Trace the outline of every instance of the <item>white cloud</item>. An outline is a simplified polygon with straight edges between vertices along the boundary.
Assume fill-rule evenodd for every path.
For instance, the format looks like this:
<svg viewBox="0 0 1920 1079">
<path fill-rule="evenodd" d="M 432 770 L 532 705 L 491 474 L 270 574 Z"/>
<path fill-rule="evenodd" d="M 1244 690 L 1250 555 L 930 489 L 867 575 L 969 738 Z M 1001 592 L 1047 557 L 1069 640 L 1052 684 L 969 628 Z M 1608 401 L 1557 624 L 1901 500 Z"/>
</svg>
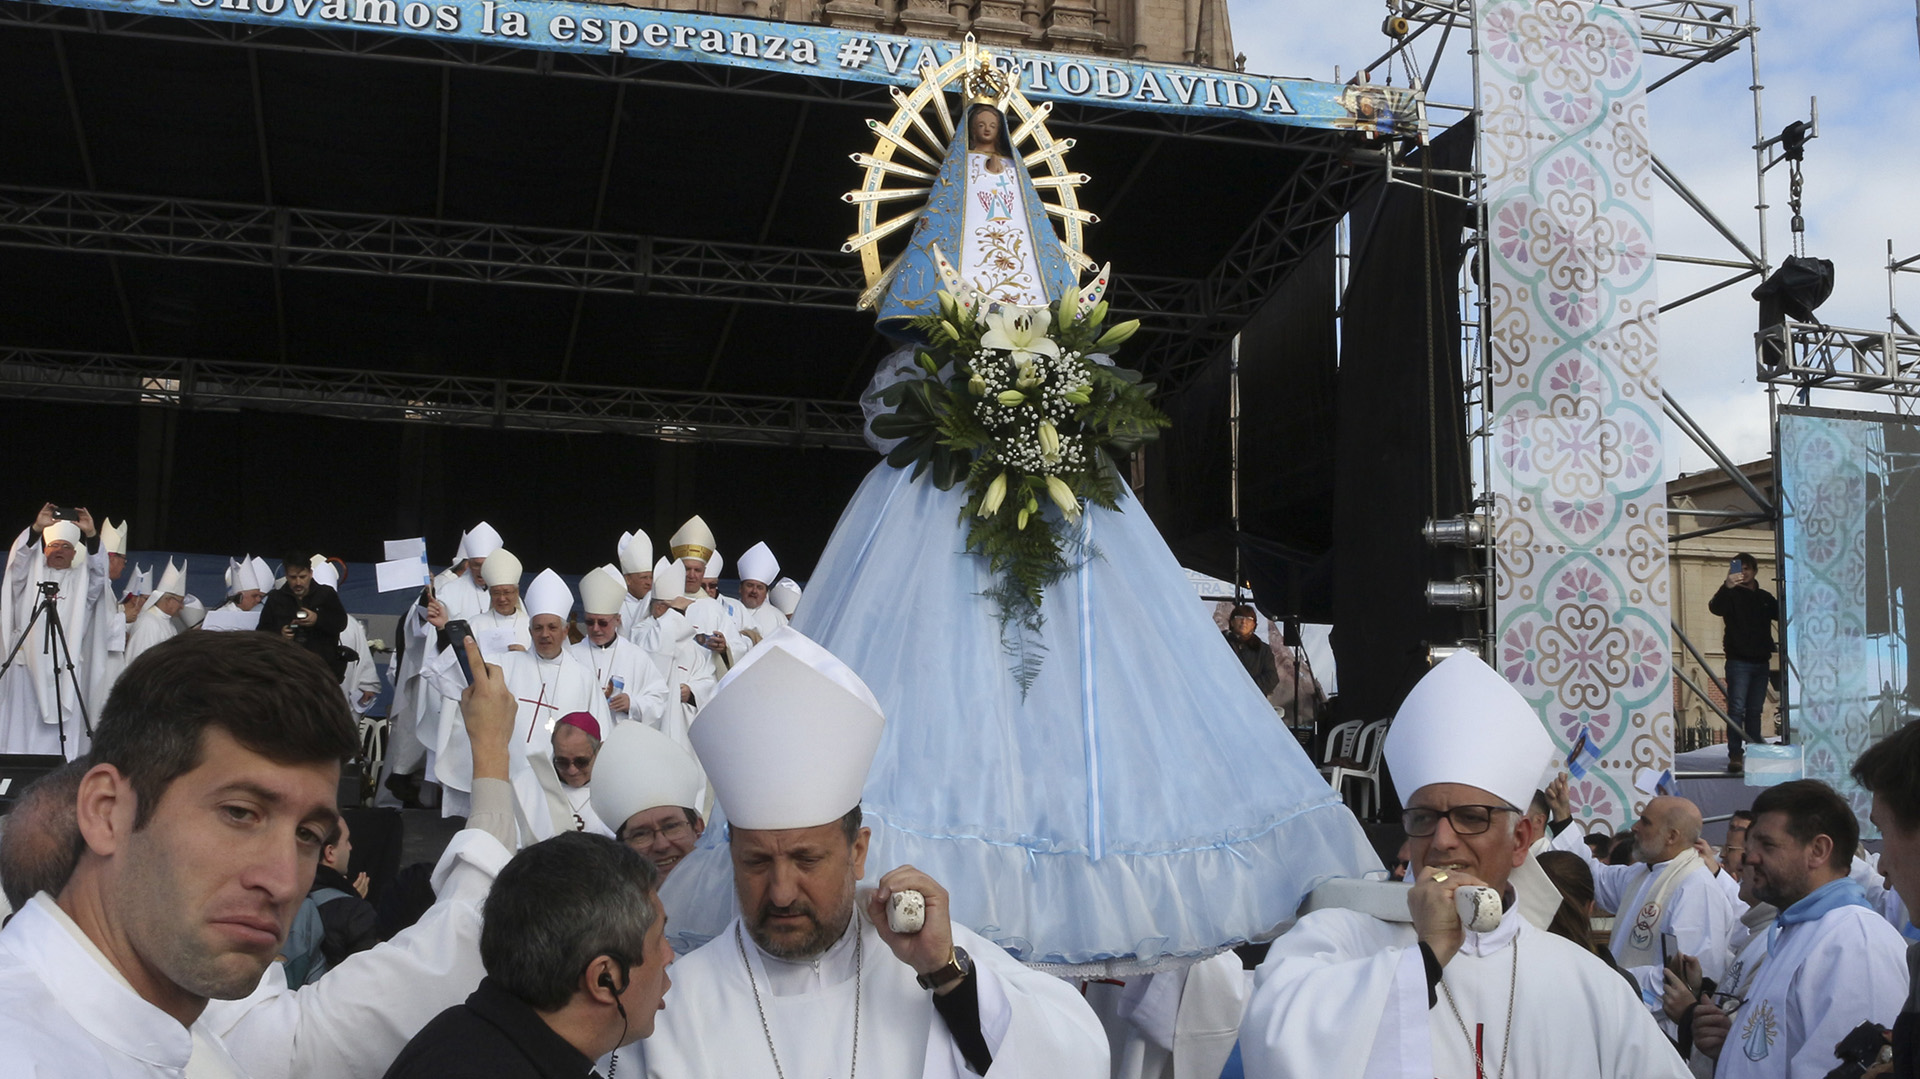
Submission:
<svg viewBox="0 0 1920 1079">
<path fill-rule="evenodd" d="M 1804 168 L 1807 253 L 1836 262 L 1836 290 L 1818 314 L 1831 325 L 1884 329 L 1887 315 L 1886 241 L 1903 257 L 1920 252 L 1920 92 L 1920 55 L 1913 0 L 1832 0 L 1810 3 L 1757 3 L 1765 133 L 1771 137 L 1791 120 L 1807 118 L 1809 97 L 1820 98 L 1820 138 L 1809 144 Z M 1749 246 L 1757 247 L 1750 61 L 1744 51 L 1679 76 L 1649 99 L 1655 151 Z M 1662 382 L 1729 455 L 1740 462 L 1767 455 L 1771 441 L 1766 390 L 1755 382 L 1752 342 L 1756 313 L 1749 280 L 1670 312 L 1662 321 Z M 1238 0 L 1231 6 L 1235 43 L 1251 71 L 1324 79 L 1345 78 L 1381 54 L 1390 42 L 1380 31 L 1385 5 L 1321 0 Z M 1738 259 L 1737 253 L 1663 187 L 1656 201 L 1656 239 L 1661 252 Z M 1782 165 L 1768 174 L 1768 256 L 1775 266 L 1789 251 L 1787 169 Z M 1456 31 L 1432 88 L 1434 98 L 1464 102 L 1470 69 L 1463 32 Z M 1734 272 L 1663 262 L 1660 293 L 1669 302 Z M 1667 474 L 1708 467 L 1707 457 L 1675 430 L 1669 430 Z M 1904 274 L 1897 288 L 1909 321 L 1920 321 L 1920 276 Z M 1878 398 L 1829 392 L 1813 399 L 1834 407 L 1882 410 Z M 1669 71 L 1670 62 L 1650 60 L 1651 71 Z"/>
</svg>

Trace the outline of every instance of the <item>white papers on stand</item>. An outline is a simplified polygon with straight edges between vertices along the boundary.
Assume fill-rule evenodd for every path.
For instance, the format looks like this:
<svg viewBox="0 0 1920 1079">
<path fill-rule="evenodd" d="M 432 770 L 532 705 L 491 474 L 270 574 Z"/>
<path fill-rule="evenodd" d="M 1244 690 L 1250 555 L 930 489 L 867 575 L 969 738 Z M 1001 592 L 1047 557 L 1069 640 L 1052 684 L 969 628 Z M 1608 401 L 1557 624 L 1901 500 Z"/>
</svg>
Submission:
<svg viewBox="0 0 1920 1079">
<path fill-rule="evenodd" d="M 426 552 L 425 540 L 422 536 L 414 538 L 384 541 L 384 559 L 388 561 L 415 559 L 424 559 Z"/>
<path fill-rule="evenodd" d="M 377 590 L 382 593 L 422 588 L 426 580 L 426 565 L 420 557 L 415 556 L 376 563 Z"/>
</svg>

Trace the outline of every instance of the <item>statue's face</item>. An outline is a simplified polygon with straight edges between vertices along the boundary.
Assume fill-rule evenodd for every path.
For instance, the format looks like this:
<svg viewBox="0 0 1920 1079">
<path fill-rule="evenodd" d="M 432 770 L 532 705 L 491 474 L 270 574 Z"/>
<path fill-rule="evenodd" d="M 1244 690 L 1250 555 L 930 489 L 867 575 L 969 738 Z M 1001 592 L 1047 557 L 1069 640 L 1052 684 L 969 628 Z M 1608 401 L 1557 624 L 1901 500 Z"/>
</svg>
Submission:
<svg viewBox="0 0 1920 1079">
<path fill-rule="evenodd" d="M 969 121 L 969 127 L 972 146 L 978 148 L 993 148 L 997 142 L 1001 124 L 999 114 L 992 109 L 982 108 L 974 112 Z"/>
</svg>

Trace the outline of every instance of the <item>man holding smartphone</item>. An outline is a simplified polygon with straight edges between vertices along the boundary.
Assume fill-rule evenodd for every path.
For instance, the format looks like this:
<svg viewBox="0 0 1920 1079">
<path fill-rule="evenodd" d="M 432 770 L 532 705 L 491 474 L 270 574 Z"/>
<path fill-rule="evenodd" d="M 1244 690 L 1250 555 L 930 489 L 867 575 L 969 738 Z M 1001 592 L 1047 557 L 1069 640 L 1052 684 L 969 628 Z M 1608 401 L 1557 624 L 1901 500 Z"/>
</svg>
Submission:
<svg viewBox="0 0 1920 1079">
<path fill-rule="evenodd" d="M 339 653 L 339 636 L 346 628 L 347 614 L 333 587 L 314 582 L 312 553 L 301 549 L 287 555 L 283 562 L 284 584 L 268 594 L 263 604 L 257 630 L 275 633 L 313 653 L 325 663 L 337 679 L 344 678 L 347 659 Z"/>
<path fill-rule="evenodd" d="M 1763 741 L 1761 722 L 1774 647 L 1772 624 L 1779 617 L 1776 597 L 1757 585 L 1757 560 L 1749 553 L 1740 553 L 1730 562 L 1728 578 L 1708 603 L 1710 612 L 1723 618 L 1726 665 L 1726 689 L 1727 711 L 1735 726 L 1728 731 L 1729 773 L 1744 774 L 1745 741 Z"/>
</svg>

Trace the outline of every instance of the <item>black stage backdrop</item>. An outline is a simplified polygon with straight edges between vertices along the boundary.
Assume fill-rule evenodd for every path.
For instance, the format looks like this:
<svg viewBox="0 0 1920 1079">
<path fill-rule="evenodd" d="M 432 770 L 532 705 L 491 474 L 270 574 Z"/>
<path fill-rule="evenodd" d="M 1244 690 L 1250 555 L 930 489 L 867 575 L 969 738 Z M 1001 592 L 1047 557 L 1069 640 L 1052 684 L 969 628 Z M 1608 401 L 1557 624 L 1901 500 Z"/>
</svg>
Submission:
<svg viewBox="0 0 1920 1079">
<path fill-rule="evenodd" d="M 1389 716 L 1423 670 L 1427 643 L 1450 644 L 1473 632 L 1471 620 L 1426 608 L 1423 585 L 1467 571 L 1458 552 L 1431 552 L 1420 535 L 1427 517 L 1460 514 L 1469 499 L 1461 391 L 1457 278 L 1464 251 L 1465 205 L 1437 194 L 1425 212 L 1419 188 L 1394 184 L 1362 198 L 1353 218 L 1353 252 L 1343 320 L 1335 321 L 1335 261 L 1331 235 L 1323 238 L 1243 332 L 1241 355 L 1241 485 L 1240 578 L 1251 585 L 1257 606 L 1271 616 L 1334 623 L 1344 719 Z M 1183 393 L 1162 402 L 1176 426 L 1148 452 L 1146 501 L 1181 562 L 1227 581 L 1235 577 L 1230 481 L 1229 358 L 1221 354 Z M 1471 164 L 1472 132 L 1460 124 L 1434 141 L 1435 168 L 1464 170 Z M 1431 334 L 1423 295 L 1430 256 L 1433 306 Z M 1423 215 L 1431 224 L 1431 245 L 1422 242 Z M 1436 190 L 1457 191 L 1454 183 L 1436 178 Z"/>
<path fill-rule="evenodd" d="M 785 574 L 805 580 L 860 478 L 879 460 L 870 452 L 671 443 L 614 434 L 561 434 L 373 423 L 253 411 L 221 412 L 9 401 L 4 405 L 5 431 L 18 461 L 0 488 L 0 524 L 9 536 L 27 525 L 42 502 L 87 506 L 96 517 L 129 518 L 134 548 L 259 555 L 276 564 L 287 548 L 302 544 L 355 562 L 379 559 L 381 539 L 425 535 L 436 566 L 451 559 L 460 531 L 481 518 L 491 522 L 532 573 L 550 565 L 573 574 L 613 560 L 621 530 L 647 529 L 661 558 L 668 535 L 694 512 L 705 517 L 729 560 L 762 539 L 775 549 Z"/>
</svg>

